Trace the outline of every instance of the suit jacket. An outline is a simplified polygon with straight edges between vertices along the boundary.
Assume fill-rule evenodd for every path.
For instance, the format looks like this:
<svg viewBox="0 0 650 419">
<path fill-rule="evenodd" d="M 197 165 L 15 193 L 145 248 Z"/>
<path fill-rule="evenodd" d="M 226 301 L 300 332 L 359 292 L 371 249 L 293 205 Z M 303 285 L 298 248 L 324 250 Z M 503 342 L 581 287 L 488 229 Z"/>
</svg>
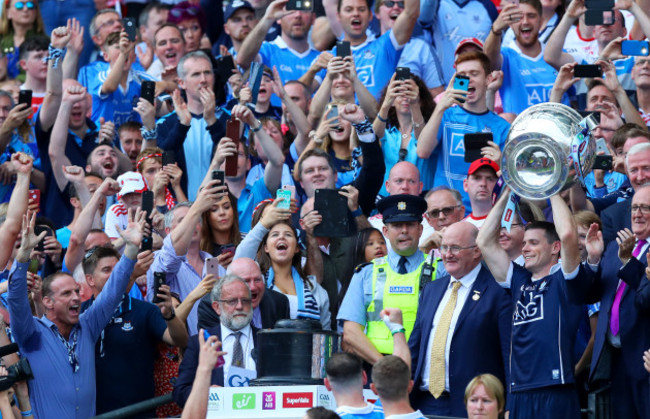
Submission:
<svg viewBox="0 0 650 419">
<path fill-rule="evenodd" d="M 647 263 L 645 255 L 639 257 L 640 260 L 633 258 L 621 269 L 622 264 L 618 257 L 618 244 L 614 241 L 609 244 L 603 256 L 597 273 L 593 273 L 586 277 L 587 281 L 566 281 L 572 291 L 568 294 L 571 299 L 587 303 L 601 302 L 591 364 L 590 379 L 594 377 L 606 346 L 612 307 L 618 286 L 619 279 L 623 280 L 627 285 L 624 291 L 619 308 L 619 334 L 621 342 L 621 349 L 625 374 L 632 379 L 637 380 L 648 379 L 648 374 L 643 367 L 642 355 L 644 351 L 650 348 L 650 282 L 645 275 L 645 270 Z"/>
<path fill-rule="evenodd" d="M 172 392 L 173 399 L 180 407 L 184 406 L 191 392 L 198 364 L 200 348 L 198 335 L 194 335 L 189 338 L 187 349 L 186 347 L 183 358 L 179 368 L 179 374 Z M 211 385 L 224 386 L 224 369 L 221 367 L 212 369 L 211 380 Z M 221 342 L 221 326 L 218 325 L 207 330 L 210 335 L 217 336 Z M 251 325 L 255 349 L 257 346 L 257 333 L 259 329 L 255 328 Z M 254 360 L 257 357 L 253 356 Z"/>
<path fill-rule="evenodd" d="M 615 240 L 617 232 L 625 228 L 631 228 L 631 206 L 632 198 L 630 198 L 612 205 L 601 212 L 600 215 L 603 227 L 603 239 L 606 246 L 611 242 Z"/>
<path fill-rule="evenodd" d="M 266 289 L 259 306 L 263 329 L 273 328 L 277 320 L 286 319 L 290 319 L 290 311 L 288 298 L 283 294 L 273 290 Z M 207 329 L 220 325 L 219 317 L 212 307 L 211 297 L 209 294 L 202 298 L 197 309 L 198 317 L 198 329 L 202 328 Z"/>
<path fill-rule="evenodd" d="M 451 416 L 466 417 L 467 413 L 463 401 L 465 388 L 471 379 L 479 374 L 490 373 L 498 377 L 503 383 L 507 383 L 505 366 L 509 357 L 512 313 L 511 300 L 506 290 L 497 283 L 488 269 L 482 266 L 458 318 L 451 342 L 449 365 L 449 380 L 452 411 Z M 414 329 L 408 341 L 412 359 L 413 378 L 418 389 L 422 383 L 422 376 L 425 366 L 429 338 L 432 331 L 433 319 L 450 281 L 450 276 L 448 275 L 426 285 L 421 294 Z M 476 300 L 472 298 L 476 290 L 480 298 Z"/>
</svg>

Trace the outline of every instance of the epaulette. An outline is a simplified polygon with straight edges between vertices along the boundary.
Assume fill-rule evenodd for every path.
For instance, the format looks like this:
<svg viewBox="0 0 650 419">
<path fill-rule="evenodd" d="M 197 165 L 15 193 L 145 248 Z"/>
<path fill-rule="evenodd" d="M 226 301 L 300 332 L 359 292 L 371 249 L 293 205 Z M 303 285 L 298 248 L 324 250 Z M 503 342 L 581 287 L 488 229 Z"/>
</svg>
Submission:
<svg viewBox="0 0 650 419">
<path fill-rule="evenodd" d="M 360 272 L 364 267 L 371 264 L 373 262 L 366 262 L 368 263 L 363 263 L 358 265 L 354 270 L 354 272 L 355 274 Z"/>
</svg>

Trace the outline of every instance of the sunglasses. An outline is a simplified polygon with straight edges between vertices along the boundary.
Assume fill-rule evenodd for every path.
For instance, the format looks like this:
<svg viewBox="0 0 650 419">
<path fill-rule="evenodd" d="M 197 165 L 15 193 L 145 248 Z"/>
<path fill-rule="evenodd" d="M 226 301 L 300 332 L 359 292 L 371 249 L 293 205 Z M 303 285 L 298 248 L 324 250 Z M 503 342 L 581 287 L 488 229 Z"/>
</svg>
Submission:
<svg viewBox="0 0 650 419">
<path fill-rule="evenodd" d="M 404 7 L 404 1 L 394 1 L 388 0 L 381 3 L 381 4 L 389 8 L 391 8 L 395 5 L 397 4 L 398 7 L 403 9 Z"/>
<path fill-rule="evenodd" d="M 195 7 L 190 7 L 186 8 L 177 8 L 170 10 L 170 14 L 174 17 L 176 18 L 180 18 L 186 15 L 188 15 L 194 17 L 198 15 L 199 13 L 199 8 Z"/>
<path fill-rule="evenodd" d="M 30 1 L 25 2 L 19 1 L 14 4 L 14 8 L 17 10 L 22 10 L 25 6 L 28 10 L 32 10 L 36 7 L 34 2 Z"/>
</svg>

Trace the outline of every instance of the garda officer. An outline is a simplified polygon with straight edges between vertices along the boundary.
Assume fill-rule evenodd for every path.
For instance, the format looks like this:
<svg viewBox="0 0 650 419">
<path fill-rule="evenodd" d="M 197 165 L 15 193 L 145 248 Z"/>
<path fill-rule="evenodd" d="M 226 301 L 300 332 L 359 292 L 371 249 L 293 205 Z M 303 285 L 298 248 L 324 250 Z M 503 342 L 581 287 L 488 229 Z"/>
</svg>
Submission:
<svg viewBox="0 0 650 419">
<path fill-rule="evenodd" d="M 383 235 L 390 241 L 391 247 L 386 257 L 379 258 L 357 268 L 340 308 L 337 319 L 343 323 L 343 339 L 347 350 L 354 352 L 370 364 L 374 364 L 386 354 L 391 354 L 393 346 L 392 334 L 401 330 L 389 330 L 379 315 L 383 308 L 401 308 L 403 315 L 403 323 L 407 340 L 412 330 L 416 315 L 421 282 L 430 281 L 431 270 L 426 268 L 424 254 L 417 248 L 422 231 L 422 215 L 427 207 L 426 201 L 418 196 L 401 194 L 388 196 L 379 201 L 377 207 L 384 220 Z"/>
</svg>

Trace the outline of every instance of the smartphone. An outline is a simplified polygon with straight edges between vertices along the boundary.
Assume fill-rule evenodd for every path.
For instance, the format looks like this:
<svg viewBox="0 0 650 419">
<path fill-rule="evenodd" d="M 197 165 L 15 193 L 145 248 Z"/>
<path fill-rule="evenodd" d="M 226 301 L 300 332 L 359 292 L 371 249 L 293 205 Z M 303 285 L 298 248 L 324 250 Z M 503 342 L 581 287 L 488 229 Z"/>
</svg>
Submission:
<svg viewBox="0 0 650 419">
<path fill-rule="evenodd" d="M 338 105 L 334 104 L 329 104 L 326 106 L 326 110 L 325 119 L 328 120 L 332 118 L 337 118 L 337 124 L 339 120 L 338 121 L 339 112 Z M 334 129 L 338 129 L 341 127 L 337 125 Z"/>
<path fill-rule="evenodd" d="M 143 236 L 141 242 L 140 252 L 148 251 L 152 251 L 153 249 L 153 238 L 150 236 Z"/>
<path fill-rule="evenodd" d="M 20 90 L 19 93 L 18 104 L 25 104 L 29 107 L 31 107 L 32 103 L 32 90 Z"/>
<path fill-rule="evenodd" d="M 574 68 L 574 77 L 587 78 L 602 77 L 602 71 L 599 65 L 576 65 Z"/>
<path fill-rule="evenodd" d="M 219 368 L 224 366 L 225 364 L 225 360 L 223 356 L 221 355 L 220 355 L 217 360 L 217 362 L 215 366 L 215 368 Z M 211 335 L 206 331 L 208 330 L 203 329 L 204 339 L 206 342 L 210 337 Z"/>
<path fill-rule="evenodd" d="M 277 207 L 283 209 L 289 209 L 291 204 L 291 191 L 287 189 L 278 189 L 276 193 L 276 199 L 282 199 L 282 200 L 278 205 Z"/>
<path fill-rule="evenodd" d="M 32 273 L 33 274 L 38 274 L 39 268 L 39 262 L 37 258 L 32 258 L 34 259 L 30 259 L 28 267 L 28 271 Z"/>
<path fill-rule="evenodd" d="M 614 0 L 585 0 L 585 5 L 588 10 L 609 10 L 613 9 L 615 3 Z"/>
<path fill-rule="evenodd" d="M 228 80 L 234 73 L 233 72 L 236 68 L 233 58 L 230 54 L 225 56 L 221 56 L 216 59 L 216 72 L 218 76 L 220 81 L 225 84 Z"/>
<path fill-rule="evenodd" d="M 630 56 L 648 56 L 650 53 L 650 44 L 648 41 L 644 41 L 624 40 L 621 44 L 621 51 L 623 55 Z"/>
<path fill-rule="evenodd" d="M 176 163 L 176 156 L 174 151 L 168 150 L 170 151 L 164 151 L 162 157 L 162 165 L 164 166 Z"/>
<path fill-rule="evenodd" d="M 211 274 L 218 278 L 219 276 L 219 263 L 217 257 L 210 257 L 212 258 L 207 258 L 205 262 L 206 265 L 205 270 L 206 270 L 206 274 Z"/>
<path fill-rule="evenodd" d="M 611 154 L 608 148 L 607 149 L 606 140 L 603 138 L 598 138 L 596 141 L 596 150 L 599 155 L 609 155 Z"/>
<path fill-rule="evenodd" d="M 615 15 L 613 10 L 591 10 L 587 9 L 585 13 L 585 24 L 589 26 L 604 25 L 613 25 L 615 20 Z"/>
<path fill-rule="evenodd" d="M 337 52 L 336 53 L 337 57 L 341 57 L 343 58 L 347 57 L 351 55 L 351 51 L 350 42 L 348 41 L 337 41 L 336 44 L 336 48 Z"/>
<path fill-rule="evenodd" d="M 136 37 L 137 29 L 136 22 L 134 18 L 124 18 L 123 21 L 124 30 L 127 34 L 129 41 L 134 42 L 136 41 Z"/>
<path fill-rule="evenodd" d="M 44 232 L 45 230 L 46 234 L 43 238 L 37 245 L 35 249 L 36 251 L 43 252 L 44 250 L 44 242 L 45 238 L 49 236 L 53 236 L 53 232 L 52 231 L 48 226 L 44 225 L 35 225 L 34 228 L 34 233 L 37 237 L 38 236 L 43 232 Z"/>
<path fill-rule="evenodd" d="M 154 204 L 154 194 L 151 190 L 147 190 L 142 193 L 142 197 L 141 208 L 142 210 L 147 212 L 147 217 L 148 221 L 151 218 L 153 210 Z"/>
<path fill-rule="evenodd" d="M 464 162 L 471 163 L 478 159 L 482 158 L 481 149 L 488 145 L 488 141 L 492 141 L 493 137 L 492 133 L 484 133 L 481 132 L 477 133 L 469 133 L 464 135 L 464 149 L 465 147 Z"/>
<path fill-rule="evenodd" d="M 402 81 L 411 79 L 411 73 L 409 68 L 407 67 L 397 67 L 396 72 L 396 79 Z"/>
<path fill-rule="evenodd" d="M 33 203 L 38 206 L 40 207 L 40 203 L 41 191 L 38 189 L 30 189 L 29 192 L 28 199 Z"/>
<path fill-rule="evenodd" d="M 467 92 L 469 87 L 469 77 L 461 75 L 456 75 L 454 79 L 453 88 L 457 90 L 461 90 L 465 92 Z M 465 103 L 465 99 L 459 99 L 460 104 L 461 103 Z"/>
<path fill-rule="evenodd" d="M 239 149 L 240 133 L 240 121 L 234 118 L 232 118 L 227 121 L 226 132 L 226 137 L 230 138 L 235 144 L 236 151 Z M 237 172 L 238 154 L 226 157 L 225 162 L 225 176 L 236 176 Z"/>
<path fill-rule="evenodd" d="M 160 287 L 166 283 L 166 273 L 164 272 L 155 272 L 153 273 L 154 283 L 154 287 L 153 298 L 152 302 L 155 304 L 161 302 L 162 300 L 157 296 L 160 291 Z"/>
<path fill-rule="evenodd" d="M 211 179 L 219 181 L 220 185 L 223 185 L 225 182 L 225 175 L 224 171 L 218 170 L 213 170 L 211 174 Z"/>
<path fill-rule="evenodd" d="M 288 0 L 288 1 L 285 7 L 287 11 L 290 10 L 309 11 L 313 10 L 313 5 L 311 0 Z"/>
<path fill-rule="evenodd" d="M 264 68 L 263 65 L 257 62 L 253 62 L 251 65 L 250 70 L 249 85 L 251 89 L 251 95 L 252 97 L 251 102 L 252 106 L 256 104 L 263 75 Z"/>
<path fill-rule="evenodd" d="M 613 166 L 613 157 L 610 155 L 599 155 L 595 157 L 593 169 L 596 170 L 612 170 Z"/>
<path fill-rule="evenodd" d="M 141 97 L 146 100 L 153 105 L 154 104 L 155 96 L 155 81 L 146 80 L 142 82 L 141 87 Z"/>
</svg>

